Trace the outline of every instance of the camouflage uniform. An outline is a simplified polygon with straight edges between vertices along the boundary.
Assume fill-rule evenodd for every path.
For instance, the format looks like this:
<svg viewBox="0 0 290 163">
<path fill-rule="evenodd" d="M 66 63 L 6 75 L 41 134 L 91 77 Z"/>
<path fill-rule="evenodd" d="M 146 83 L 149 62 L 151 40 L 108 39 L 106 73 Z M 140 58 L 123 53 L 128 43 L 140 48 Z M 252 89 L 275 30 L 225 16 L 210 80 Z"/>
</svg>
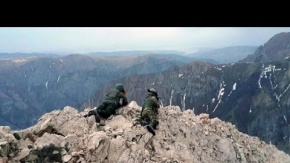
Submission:
<svg viewBox="0 0 290 163">
<path fill-rule="evenodd" d="M 103 103 L 97 107 L 97 109 L 91 112 L 89 112 L 89 116 L 91 115 L 95 115 L 97 123 L 98 122 L 100 122 L 100 117 L 106 119 L 112 115 L 115 114 L 116 109 L 117 109 L 120 107 L 126 106 L 128 103 L 127 96 L 126 98 L 125 91 L 122 84 L 117 84 L 115 89 L 111 90 L 109 94 L 107 94 L 105 99 Z"/>
<path fill-rule="evenodd" d="M 157 93 L 149 92 L 148 96 L 145 99 L 142 108 L 141 115 L 141 119 L 145 121 L 155 129 L 157 128 L 155 127 L 159 124 L 158 117 L 158 108 L 160 108 L 159 102 L 158 98 Z M 155 135 L 155 134 L 156 133 L 152 134 Z"/>
</svg>

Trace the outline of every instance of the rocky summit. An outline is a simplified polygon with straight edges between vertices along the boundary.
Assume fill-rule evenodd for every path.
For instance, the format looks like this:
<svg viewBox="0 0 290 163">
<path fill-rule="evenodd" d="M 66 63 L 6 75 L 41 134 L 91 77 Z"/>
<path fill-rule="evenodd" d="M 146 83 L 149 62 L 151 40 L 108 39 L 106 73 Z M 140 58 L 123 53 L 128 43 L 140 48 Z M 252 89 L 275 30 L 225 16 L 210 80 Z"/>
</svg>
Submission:
<svg viewBox="0 0 290 163">
<path fill-rule="evenodd" d="M 234 125 L 224 122 L 217 118 L 210 119 L 208 114 L 203 114 L 195 115 L 192 110 L 186 110 L 182 112 L 178 106 L 167 106 L 159 109 L 159 117 L 160 123 L 156 132 L 156 137 L 147 131 L 147 129 L 136 122 L 142 108 L 133 100 L 127 107 L 120 108 L 115 116 L 110 117 L 103 123 L 96 123 L 93 116 L 85 118 L 84 116 L 90 110 L 79 111 L 74 108 L 67 106 L 60 110 L 55 110 L 49 113 L 44 114 L 38 121 L 36 125 L 26 129 L 14 131 L 7 126 L 0 126 L 0 163 L 33 162 L 53 162 L 84 163 L 92 162 L 99 163 L 142 163 L 146 162 L 171 163 L 196 163 L 203 162 L 207 163 L 226 162 L 242 162 L 285 163 L 290 162 L 290 156 L 279 150 L 273 145 L 261 141 L 256 137 L 252 137 L 238 131 Z"/>
</svg>

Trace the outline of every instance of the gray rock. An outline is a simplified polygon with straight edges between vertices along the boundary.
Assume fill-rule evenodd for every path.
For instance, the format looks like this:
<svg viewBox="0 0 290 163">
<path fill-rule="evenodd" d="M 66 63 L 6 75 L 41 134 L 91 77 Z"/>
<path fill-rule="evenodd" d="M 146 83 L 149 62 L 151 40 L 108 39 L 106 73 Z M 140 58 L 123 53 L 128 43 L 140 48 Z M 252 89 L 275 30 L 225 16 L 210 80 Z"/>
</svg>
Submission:
<svg viewBox="0 0 290 163">
<path fill-rule="evenodd" d="M 119 115 L 113 116 L 106 120 L 106 126 L 102 126 L 97 128 L 95 124 L 90 126 L 90 122 L 83 118 L 83 112 L 79 112 L 72 108 L 67 107 L 62 110 L 54 111 L 43 116 L 36 125 L 22 131 L 22 133 L 34 133 L 38 135 L 35 142 L 31 144 L 23 143 L 24 140 L 8 139 L 9 141 L 17 143 L 11 147 L 8 141 L 3 143 L 0 150 L 2 157 L 11 157 L 15 160 L 24 160 L 28 162 L 77 162 L 81 163 L 90 162 L 122 163 L 161 162 L 207 162 L 211 163 L 222 162 L 262 162 L 269 163 L 290 162 L 290 156 L 279 150 L 274 145 L 269 145 L 255 137 L 249 136 L 240 132 L 232 125 L 224 122 L 216 118 L 211 119 L 207 116 L 201 118 L 188 111 L 182 112 L 180 108 L 175 106 L 168 106 L 160 109 L 159 112 L 160 125 L 154 137 L 141 125 L 132 125 L 140 111 L 139 107 L 136 107 L 136 103 L 133 103 L 134 108 L 124 107 L 119 110 Z M 9 129 L 4 133 L 12 135 Z M 22 148 L 21 153 L 17 152 L 18 147 Z M 31 150 L 24 146 L 32 145 Z M 209 123 L 202 123 L 202 120 L 207 120 Z M 47 126 L 52 126 L 49 130 Z"/>
</svg>

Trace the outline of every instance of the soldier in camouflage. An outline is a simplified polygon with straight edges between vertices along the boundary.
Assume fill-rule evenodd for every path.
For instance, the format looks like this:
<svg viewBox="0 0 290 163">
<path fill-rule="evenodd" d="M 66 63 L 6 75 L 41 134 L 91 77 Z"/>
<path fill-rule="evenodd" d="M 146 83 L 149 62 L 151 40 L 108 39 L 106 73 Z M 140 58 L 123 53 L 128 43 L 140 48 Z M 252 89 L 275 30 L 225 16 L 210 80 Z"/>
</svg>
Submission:
<svg viewBox="0 0 290 163">
<path fill-rule="evenodd" d="M 158 118 L 158 108 L 160 108 L 159 100 L 157 92 L 154 88 L 150 88 L 149 90 L 148 88 L 148 94 L 143 103 L 142 107 L 141 116 L 141 120 L 145 121 L 149 124 L 146 125 L 147 130 L 154 135 L 156 134 L 155 131 L 154 131 L 159 123 Z"/>
<path fill-rule="evenodd" d="M 128 102 L 126 95 L 126 92 L 122 84 L 117 84 L 116 87 L 107 94 L 105 99 L 102 104 L 98 106 L 96 110 L 90 110 L 87 116 L 95 115 L 96 121 L 96 122 L 100 123 L 102 118 L 106 119 L 115 113 L 118 108 L 125 106 L 129 103 Z"/>
</svg>

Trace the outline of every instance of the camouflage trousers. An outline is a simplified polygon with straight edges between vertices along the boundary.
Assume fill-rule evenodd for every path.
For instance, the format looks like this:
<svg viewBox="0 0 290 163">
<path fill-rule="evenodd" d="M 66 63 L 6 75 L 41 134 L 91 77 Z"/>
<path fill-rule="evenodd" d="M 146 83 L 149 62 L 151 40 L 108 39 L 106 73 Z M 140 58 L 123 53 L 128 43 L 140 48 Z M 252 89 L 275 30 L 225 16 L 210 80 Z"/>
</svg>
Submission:
<svg viewBox="0 0 290 163">
<path fill-rule="evenodd" d="M 96 110 L 99 115 L 103 118 L 106 119 L 112 115 L 115 114 L 116 109 L 118 108 L 117 104 L 113 101 L 104 101 L 101 105 L 100 104 Z"/>
<path fill-rule="evenodd" d="M 143 113 L 142 111 L 141 119 L 146 121 L 148 124 L 151 123 L 152 123 L 154 130 L 159 123 L 158 118 L 158 113 L 153 111 L 151 108 L 144 108 Z"/>
</svg>

